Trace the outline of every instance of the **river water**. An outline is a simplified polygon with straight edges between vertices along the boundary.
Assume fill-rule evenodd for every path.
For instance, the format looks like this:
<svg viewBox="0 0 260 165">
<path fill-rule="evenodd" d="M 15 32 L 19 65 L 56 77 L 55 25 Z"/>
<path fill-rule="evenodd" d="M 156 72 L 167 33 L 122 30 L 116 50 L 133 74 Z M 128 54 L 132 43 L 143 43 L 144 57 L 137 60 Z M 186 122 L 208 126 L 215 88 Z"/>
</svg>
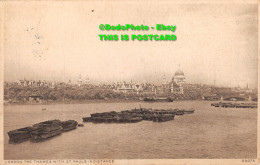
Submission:
<svg viewBox="0 0 260 165">
<path fill-rule="evenodd" d="M 98 103 L 76 104 L 38 105 L 28 105 L 4 106 L 4 159 L 171 159 L 198 158 L 203 159 L 220 158 L 257 158 L 257 109 L 216 108 L 210 106 L 211 102 L 203 101 L 177 101 L 169 103 L 146 103 L 142 102 L 122 103 Z M 161 123 L 157 123 L 150 121 L 143 121 L 138 123 L 122 124 L 102 124 L 84 123 L 84 127 L 79 127 L 75 130 L 63 133 L 58 136 L 45 141 L 36 143 L 28 141 L 18 144 L 9 144 L 8 131 L 35 124 L 42 121 L 55 119 L 66 120 L 72 119 L 82 123 L 82 117 L 88 116 L 92 113 L 110 111 L 118 111 L 136 108 L 140 106 L 147 108 L 156 108 L 160 109 L 177 108 L 195 108 L 195 114 L 186 114 L 182 116 L 175 116 L 175 120 Z M 42 111 L 43 107 L 47 110 Z"/>
</svg>

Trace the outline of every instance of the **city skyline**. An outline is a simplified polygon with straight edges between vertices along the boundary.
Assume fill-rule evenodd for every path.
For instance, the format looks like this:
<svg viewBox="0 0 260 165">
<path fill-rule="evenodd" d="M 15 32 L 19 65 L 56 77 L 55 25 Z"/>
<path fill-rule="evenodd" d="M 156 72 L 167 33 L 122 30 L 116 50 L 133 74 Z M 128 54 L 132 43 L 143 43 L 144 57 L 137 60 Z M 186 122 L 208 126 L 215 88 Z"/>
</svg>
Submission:
<svg viewBox="0 0 260 165">
<path fill-rule="evenodd" d="M 77 78 L 79 79 L 72 80 L 70 79 L 67 81 L 59 81 L 40 79 L 26 79 L 28 78 L 19 79 L 12 81 L 4 81 L 7 83 L 16 83 L 22 81 L 44 82 L 49 83 L 61 83 L 77 85 L 79 84 L 79 80 L 81 80 L 81 84 L 100 85 L 108 85 L 120 83 L 135 84 L 150 84 L 158 86 L 162 86 L 166 81 L 166 84 L 170 84 L 171 83 L 174 76 L 172 78 L 168 77 L 168 79 L 165 74 L 164 74 L 160 80 L 158 80 L 155 82 L 143 80 L 144 81 L 133 81 L 133 79 L 127 80 L 118 81 L 106 82 L 102 82 L 94 81 L 89 78 L 89 76 L 86 76 L 86 78 L 80 75 L 81 79 Z M 240 86 L 239 84 L 236 86 L 221 86 L 216 83 L 216 80 L 210 84 L 206 84 L 201 82 L 197 83 L 193 83 L 187 82 L 185 80 L 185 84 L 203 85 L 210 86 L 220 87 L 227 88 L 232 88 L 251 89 L 257 89 L 257 87 L 250 87 L 250 85 L 248 83 L 244 86 Z"/>
</svg>

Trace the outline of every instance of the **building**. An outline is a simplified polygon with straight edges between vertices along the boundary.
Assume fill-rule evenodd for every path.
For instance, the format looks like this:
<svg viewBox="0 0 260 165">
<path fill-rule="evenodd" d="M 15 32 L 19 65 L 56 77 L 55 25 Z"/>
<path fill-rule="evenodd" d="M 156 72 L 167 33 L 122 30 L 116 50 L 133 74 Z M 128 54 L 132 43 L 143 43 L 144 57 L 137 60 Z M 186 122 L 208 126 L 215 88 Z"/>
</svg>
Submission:
<svg viewBox="0 0 260 165">
<path fill-rule="evenodd" d="M 172 79 L 172 80 L 169 85 L 170 89 L 169 89 L 171 93 L 181 94 L 185 93 L 183 91 L 183 84 L 185 83 L 185 79 L 184 72 L 180 69 L 178 69 L 175 73 Z"/>
<path fill-rule="evenodd" d="M 89 85 L 90 84 L 90 80 L 88 76 L 87 76 L 85 80 L 85 83 L 83 84 Z"/>
<path fill-rule="evenodd" d="M 183 94 L 183 87 L 179 85 L 174 81 L 172 81 L 172 83 L 171 81 L 169 85 L 170 89 L 170 92 L 173 93 L 179 94 Z"/>
<path fill-rule="evenodd" d="M 165 74 L 163 76 L 162 85 L 156 87 L 156 93 L 160 95 L 169 95 L 170 93 L 179 94 L 184 94 L 184 90 L 185 80 L 184 72 L 180 69 L 178 69 L 175 73 L 170 82 L 170 83 L 167 82 Z"/>
<path fill-rule="evenodd" d="M 139 83 L 132 83 L 122 82 L 118 82 L 113 85 L 114 87 L 114 91 L 117 92 L 121 92 L 125 93 L 132 92 L 136 92 L 137 94 L 141 92 L 143 92 L 144 88 L 143 90 L 143 85 Z"/>
<path fill-rule="evenodd" d="M 81 75 L 79 75 L 78 82 L 78 86 L 81 86 L 83 81 L 82 80 Z"/>
<path fill-rule="evenodd" d="M 172 79 L 172 82 L 174 82 L 178 85 L 181 86 L 185 83 L 185 79 L 184 72 L 180 69 L 178 69 L 175 73 Z"/>
<path fill-rule="evenodd" d="M 36 95 L 30 95 L 32 96 L 28 96 L 28 101 L 32 103 L 34 102 L 39 103 L 41 103 L 43 98 L 42 96 Z"/>
<path fill-rule="evenodd" d="M 119 82 L 117 84 L 116 82 L 115 89 L 114 91 L 119 92 L 127 93 L 128 92 L 134 92 L 135 90 L 134 85 L 130 83 L 122 82 L 124 83 Z"/>
<path fill-rule="evenodd" d="M 162 91 L 160 92 L 167 93 L 168 91 L 169 85 L 166 79 L 165 73 L 163 77 L 162 87 Z"/>
</svg>

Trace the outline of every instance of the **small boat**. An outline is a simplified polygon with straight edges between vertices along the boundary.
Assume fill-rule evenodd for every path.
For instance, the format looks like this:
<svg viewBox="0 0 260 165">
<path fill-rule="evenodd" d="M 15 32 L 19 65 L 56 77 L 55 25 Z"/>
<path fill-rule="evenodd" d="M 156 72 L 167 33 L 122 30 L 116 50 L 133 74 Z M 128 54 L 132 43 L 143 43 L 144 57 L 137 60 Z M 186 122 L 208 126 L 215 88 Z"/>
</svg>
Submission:
<svg viewBox="0 0 260 165">
<path fill-rule="evenodd" d="M 147 97 L 142 100 L 144 101 L 151 102 L 155 102 L 158 101 L 154 98 L 149 98 Z"/>
<path fill-rule="evenodd" d="M 147 97 L 143 99 L 143 101 L 152 102 L 173 102 L 173 99 L 169 98 L 159 98 L 161 97 L 157 98 L 153 98 Z"/>
<path fill-rule="evenodd" d="M 43 122 L 33 125 L 34 130 L 31 133 L 32 138 L 35 140 L 43 140 L 47 138 L 48 138 L 61 134 L 62 131 L 61 122 L 60 120 L 51 120 Z"/>
<path fill-rule="evenodd" d="M 189 109 L 191 110 L 183 110 L 184 114 L 189 114 L 194 113 L 195 110 L 193 109 Z"/>
<path fill-rule="evenodd" d="M 84 127 L 84 124 L 78 124 L 78 127 Z"/>
<path fill-rule="evenodd" d="M 67 120 L 69 121 L 65 121 L 61 122 L 62 131 L 69 131 L 77 128 L 78 122 L 74 120 Z"/>
<path fill-rule="evenodd" d="M 27 140 L 31 138 L 31 134 L 29 133 L 34 129 L 31 127 L 24 127 L 26 128 L 22 128 L 15 130 L 9 131 L 8 134 L 9 137 L 11 142 L 17 143 L 20 142 Z"/>
</svg>

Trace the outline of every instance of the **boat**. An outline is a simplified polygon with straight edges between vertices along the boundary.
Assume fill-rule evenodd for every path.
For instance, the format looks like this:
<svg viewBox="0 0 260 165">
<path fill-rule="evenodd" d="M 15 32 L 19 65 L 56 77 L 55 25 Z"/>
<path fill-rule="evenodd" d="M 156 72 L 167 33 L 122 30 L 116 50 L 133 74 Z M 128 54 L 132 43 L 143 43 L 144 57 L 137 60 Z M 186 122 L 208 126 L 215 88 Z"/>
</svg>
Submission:
<svg viewBox="0 0 260 165">
<path fill-rule="evenodd" d="M 169 114 L 163 114 L 161 115 L 155 115 L 153 119 L 154 122 L 163 122 L 167 121 L 174 120 L 175 115 Z"/>
<path fill-rule="evenodd" d="M 142 121 L 142 117 L 134 117 L 130 119 L 130 123 L 136 123 Z"/>
<path fill-rule="evenodd" d="M 78 124 L 78 127 L 84 127 L 84 124 Z"/>
<path fill-rule="evenodd" d="M 176 113 L 176 115 L 184 115 L 184 110 L 177 110 Z"/>
<path fill-rule="evenodd" d="M 93 117 L 83 117 L 82 120 L 83 118 L 83 122 L 92 122 L 93 121 Z"/>
<path fill-rule="evenodd" d="M 156 102 L 156 99 L 154 98 L 149 98 L 147 97 L 143 99 L 143 101 L 152 102 Z"/>
<path fill-rule="evenodd" d="M 32 139 L 35 140 L 43 140 L 61 134 L 62 131 L 61 122 L 60 120 L 51 120 L 43 122 L 33 125 L 34 130 L 31 133 Z"/>
<path fill-rule="evenodd" d="M 152 121 L 154 117 L 154 115 L 150 114 L 146 114 L 142 116 L 142 119 L 145 120 Z"/>
<path fill-rule="evenodd" d="M 117 121 L 117 117 L 108 117 L 110 118 L 105 118 L 105 123 L 116 123 Z"/>
<path fill-rule="evenodd" d="M 48 131 L 48 130 L 52 130 L 60 126 L 61 125 L 61 121 L 56 119 L 57 120 L 50 120 L 38 123 L 33 125 L 33 128 L 43 128 Z"/>
<path fill-rule="evenodd" d="M 189 109 L 191 110 L 183 110 L 184 114 L 189 114 L 194 113 L 195 110 L 193 109 Z"/>
<path fill-rule="evenodd" d="M 119 112 L 112 111 L 110 112 L 96 113 L 90 114 L 90 117 L 83 117 L 83 122 L 104 123 L 129 123 L 138 122 L 144 120 L 153 121 L 164 121 L 173 120 L 174 116 L 177 115 L 192 114 L 196 110 L 192 109 L 185 110 L 183 109 L 154 109 L 154 110 L 150 108 L 149 109 L 145 108 L 142 108 L 141 105 L 139 109 L 135 108 L 130 110 L 123 110 Z"/>
<path fill-rule="evenodd" d="M 45 139 L 53 137 L 61 134 L 62 132 L 62 127 L 60 127 L 54 130 L 48 131 L 43 130 L 45 129 L 39 129 L 31 132 L 32 139 L 35 140 L 45 140 Z"/>
<path fill-rule="evenodd" d="M 91 117 L 98 117 L 102 114 L 98 113 L 95 113 L 91 114 Z"/>
<path fill-rule="evenodd" d="M 152 102 L 173 102 L 173 99 L 169 98 L 159 98 L 161 97 L 157 98 L 153 98 L 147 97 L 143 99 L 143 101 Z"/>
<path fill-rule="evenodd" d="M 160 97 L 156 100 L 159 102 L 173 102 L 173 99 L 169 98 Z"/>
<path fill-rule="evenodd" d="M 77 128 L 78 122 L 74 120 L 67 120 L 69 121 L 65 121 L 61 122 L 62 131 L 69 131 Z"/>
<path fill-rule="evenodd" d="M 14 130 L 8 132 L 8 135 L 10 139 L 10 142 L 12 142 L 16 143 L 21 142 L 27 140 L 31 138 L 31 134 L 30 133 L 33 129 L 33 127 L 26 127 L 22 128 Z"/>
</svg>

